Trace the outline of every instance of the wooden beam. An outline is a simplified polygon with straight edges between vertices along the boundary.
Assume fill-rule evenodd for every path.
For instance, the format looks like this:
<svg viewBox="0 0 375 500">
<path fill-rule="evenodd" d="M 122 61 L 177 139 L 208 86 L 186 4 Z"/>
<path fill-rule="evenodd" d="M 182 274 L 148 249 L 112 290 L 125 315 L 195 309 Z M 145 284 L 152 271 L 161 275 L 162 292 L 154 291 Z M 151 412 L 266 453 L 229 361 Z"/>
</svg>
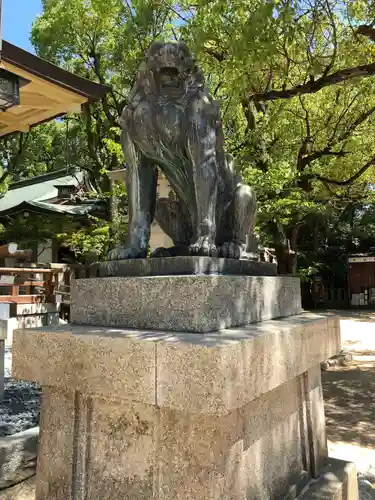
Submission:
<svg viewBox="0 0 375 500">
<path fill-rule="evenodd" d="M 59 268 L 44 268 L 32 267 L 28 268 L 24 267 L 0 267 L 0 274 L 10 274 L 17 273 L 15 274 L 30 273 L 47 273 L 56 274 L 64 272 L 64 270 Z"/>
<path fill-rule="evenodd" d="M 3 125 L 0 121 L 0 126 L 2 126 L 5 128 L 1 128 L 0 133 L 0 137 L 6 136 L 7 135 L 13 132 L 15 132 L 14 131 L 13 127 L 7 126 L 4 123 Z"/>
<path fill-rule="evenodd" d="M 17 243 L 11 242 L 11 243 L 4 245 L 0 246 L 0 259 L 3 259 L 12 255 L 17 251 L 17 247 L 18 249 Z"/>
<path fill-rule="evenodd" d="M 6 125 L 10 126 L 16 131 L 25 132 L 29 132 L 30 128 L 31 127 L 27 124 L 26 124 L 18 119 L 8 111 L 4 111 L 0 112 L 0 122 Z"/>
<path fill-rule="evenodd" d="M 45 283 L 44 281 L 31 281 L 33 280 L 22 281 L 22 279 L 16 278 L 15 279 L 15 284 L 20 287 L 25 287 L 23 286 L 32 287 L 38 287 L 43 288 Z M 13 285 L 9 283 L 0 282 L 0 287 L 10 287 Z M 59 293 L 61 292 L 57 292 L 55 293 Z"/>
<path fill-rule="evenodd" d="M 22 108 L 27 107 L 46 109 L 48 109 L 60 104 L 61 102 L 52 99 L 46 96 L 39 93 L 33 92 L 24 92 L 21 88 L 20 100 L 20 104 Z"/>
<path fill-rule="evenodd" d="M 81 113 L 82 111 L 82 104 L 80 103 L 68 103 L 64 104 L 62 103 L 61 105 L 51 108 L 54 110 L 59 110 L 56 112 L 62 112 L 66 111 L 68 113 Z"/>
<path fill-rule="evenodd" d="M 28 85 L 33 87 L 33 91 L 36 91 L 36 86 L 44 93 L 50 97 L 59 101 L 65 101 L 85 103 L 88 99 L 85 97 L 77 94 L 66 89 L 62 88 L 57 84 L 54 84 L 45 80 L 18 67 L 9 63 L 2 61 L 2 65 L 6 70 L 18 75 L 32 82 Z M 26 91 L 27 85 L 24 88 Z"/>
<path fill-rule="evenodd" d="M 18 249 L 17 243 L 12 242 L 12 243 L 7 244 L 2 246 L 0 246 L 0 260 L 2 260 L 8 257 L 16 258 L 17 259 L 24 260 L 28 258 L 31 258 L 32 254 L 32 250 L 28 249 L 24 250 Z M 0 275 L 1 273 L 1 267 L 0 269 Z"/>
<path fill-rule="evenodd" d="M 34 113 L 23 119 L 17 118 L 17 116 L 8 111 L 4 112 L 0 112 L 0 122 L 5 125 L 11 128 L 11 131 L 29 132 L 31 126 L 37 123 L 61 114 L 72 113 L 81 113 L 81 103 L 69 102 L 55 105 L 51 107 L 42 109 L 36 109 Z M 20 108 L 26 111 L 27 107 L 24 108 L 21 104 Z M 34 109 L 31 105 L 29 109 Z"/>
<path fill-rule="evenodd" d="M 38 119 L 44 115 L 48 115 L 47 114 L 52 116 L 57 115 L 63 113 L 81 113 L 81 104 L 79 103 L 73 103 L 65 102 L 67 103 L 63 103 L 50 107 L 50 108 L 43 111 L 42 110 L 40 114 L 36 113 L 35 116 L 39 118 Z"/>
<path fill-rule="evenodd" d="M 0 295 L 0 303 L 9 303 L 26 304 L 39 303 L 46 302 L 45 297 L 44 295 L 20 295 L 16 296 L 8 295 Z"/>
<path fill-rule="evenodd" d="M 33 251 L 31 250 L 33 249 L 27 249 L 25 250 L 18 250 L 12 254 L 11 253 L 10 257 L 20 260 L 24 260 L 31 259 Z"/>
<path fill-rule="evenodd" d="M 81 113 L 81 103 L 62 103 L 47 109 L 35 109 L 35 113 L 30 114 L 27 119 L 30 125 L 30 126 L 49 119 L 55 116 L 70 113 Z"/>
</svg>

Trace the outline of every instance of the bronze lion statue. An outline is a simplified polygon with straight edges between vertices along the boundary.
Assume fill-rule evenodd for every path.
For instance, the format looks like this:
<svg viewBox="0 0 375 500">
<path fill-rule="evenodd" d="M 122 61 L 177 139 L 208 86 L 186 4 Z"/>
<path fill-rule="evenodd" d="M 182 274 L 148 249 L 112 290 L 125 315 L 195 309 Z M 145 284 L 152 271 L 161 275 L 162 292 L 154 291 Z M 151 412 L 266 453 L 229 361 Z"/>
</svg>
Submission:
<svg viewBox="0 0 375 500">
<path fill-rule="evenodd" d="M 108 256 L 109 260 L 147 257 L 150 229 L 154 217 L 164 231 L 173 241 L 176 247 L 185 247 L 191 255 L 238 258 L 249 257 L 249 244 L 253 234 L 256 210 L 256 197 L 253 189 L 243 183 L 234 170 L 233 160 L 224 152 L 224 142 L 219 104 L 211 98 L 205 86 L 203 73 L 196 65 L 189 49 L 185 43 L 168 43 L 156 42 L 151 45 L 145 60 L 141 65 L 133 88 L 120 120 L 122 130 L 121 141 L 125 157 L 129 218 L 129 234 L 126 242 L 111 251 Z M 156 199 L 157 183 L 157 166 L 163 172 L 176 195 L 176 199 Z"/>
</svg>

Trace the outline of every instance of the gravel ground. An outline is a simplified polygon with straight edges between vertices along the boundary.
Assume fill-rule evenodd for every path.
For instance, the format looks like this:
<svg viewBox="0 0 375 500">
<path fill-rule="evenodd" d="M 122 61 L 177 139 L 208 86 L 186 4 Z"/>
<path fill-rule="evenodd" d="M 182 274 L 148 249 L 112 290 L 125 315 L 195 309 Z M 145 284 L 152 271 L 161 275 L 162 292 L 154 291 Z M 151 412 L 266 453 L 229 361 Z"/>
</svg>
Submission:
<svg viewBox="0 0 375 500">
<path fill-rule="evenodd" d="M 39 424 L 40 403 L 41 391 L 39 387 L 34 383 L 15 380 L 11 378 L 12 350 L 10 346 L 6 346 L 4 363 L 5 373 L 5 386 L 4 397 L 0 404 L 0 438 L 7 436 L 26 430 Z"/>
<path fill-rule="evenodd" d="M 4 364 L 4 375 L 6 378 L 10 378 L 11 376 L 12 356 L 12 350 L 11 346 L 7 346 L 5 347 Z"/>
<path fill-rule="evenodd" d="M 36 384 L 23 381 L 17 381 L 10 378 L 6 378 L 5 383 L 4 399 L 0 402 L 0 437 L 8 436 L 22 431 L 38 425 L 39 421 L 41 389 Z"/>
</svg>

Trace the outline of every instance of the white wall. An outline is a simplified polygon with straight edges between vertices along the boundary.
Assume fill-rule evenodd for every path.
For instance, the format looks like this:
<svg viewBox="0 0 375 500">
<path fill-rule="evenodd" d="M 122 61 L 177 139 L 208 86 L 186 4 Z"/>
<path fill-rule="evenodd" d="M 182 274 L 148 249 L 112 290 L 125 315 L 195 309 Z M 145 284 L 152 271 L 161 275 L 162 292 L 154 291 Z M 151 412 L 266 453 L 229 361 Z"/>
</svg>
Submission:
<svg viewBox="0 0 375 500">
<path fill-rule="evenodd" d="M 163 247 L 167 248 L 173 246 L 173 242 L 162 230 L 158 224 L 154 222 L 151 228 L 150 247 L 152 251 L 159 247 Z M 159 172 L 158 183 L 158 189 L 157 196 L 160 198 L 168 198 L 170 187 L 164 175 Z"/>
<path fill-rule="evenodd" d="M 37 262 L 40 263 L 52 263 L 53 261 L 53 253 L 52 244 L 53 246 L 52 240 L 46 240 L 45 242 L 41 243 L 38 244 L 37 253 Z"/>
</svg>

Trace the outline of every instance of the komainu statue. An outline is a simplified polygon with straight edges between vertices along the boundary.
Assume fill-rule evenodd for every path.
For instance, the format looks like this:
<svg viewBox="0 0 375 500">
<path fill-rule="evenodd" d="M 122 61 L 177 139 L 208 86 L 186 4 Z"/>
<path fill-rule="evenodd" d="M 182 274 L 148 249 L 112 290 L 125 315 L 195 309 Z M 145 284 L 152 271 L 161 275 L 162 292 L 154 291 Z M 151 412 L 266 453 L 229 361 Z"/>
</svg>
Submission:
<svg viewBox="0 0 375 500">
<path fill-rule="evenodd" d="M 151 46 L 144 62 L 140 67 L 137 78 L 121 117 L 122 136 L 121 140 L 127 166 L 126 173 L 129 213 L 129 235 L 126 242 L 109 252 L 109 260 L 141 258 L 147 255 L 151 224 L 154 217 L 164 231 L 173 241 L 176 247 L 185 247 L 190 255 L 230 257 L 236 259 L 250 257 L 249 246 L 253 233 L 256 210 L 256 198 L 253 189 L 241 183 L 241 178 L 235 173 L 233 162 L 225 153 L 222 126 L 218 101 L 213 101 L 205 87 L 203 72 L 197 67 L 187 44 L 154 42 Z M 157 199 L 157 168 L 161 169 L 175 194 L 175 199 Z"/>
</svg>

